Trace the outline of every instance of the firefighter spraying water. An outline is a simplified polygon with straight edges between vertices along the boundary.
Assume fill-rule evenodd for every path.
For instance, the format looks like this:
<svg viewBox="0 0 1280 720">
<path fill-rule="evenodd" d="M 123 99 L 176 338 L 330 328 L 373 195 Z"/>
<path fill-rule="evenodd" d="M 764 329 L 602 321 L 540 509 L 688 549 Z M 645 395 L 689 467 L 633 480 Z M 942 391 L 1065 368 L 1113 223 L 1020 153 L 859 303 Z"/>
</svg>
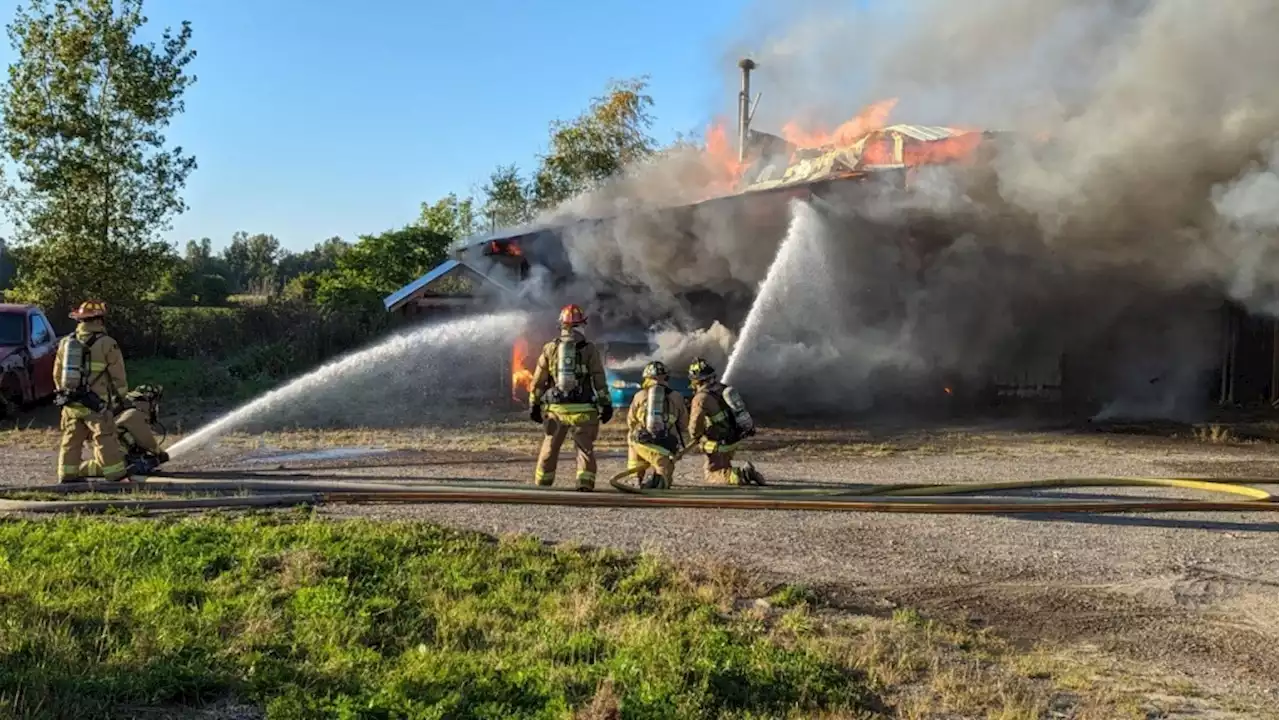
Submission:
<svg viewBox="0 0 1280 720">
<path fill-rule="evenodd" d="M 695 392 L 689 417 L 689 431 L 693 437 L 699 438 L 705 455 L 704 476 L 707 482 L 735 485 L 755 484 L 764 486 L 764 476 L 749 462 L 738 468 L 732 466 L 733 457 L 741 442 L 755 433 L 755 424 L 738 392 L 718 380 L 715 369 L 704 359 L 698 357 L 688 368 L 689 378 Z"/>
</svg>

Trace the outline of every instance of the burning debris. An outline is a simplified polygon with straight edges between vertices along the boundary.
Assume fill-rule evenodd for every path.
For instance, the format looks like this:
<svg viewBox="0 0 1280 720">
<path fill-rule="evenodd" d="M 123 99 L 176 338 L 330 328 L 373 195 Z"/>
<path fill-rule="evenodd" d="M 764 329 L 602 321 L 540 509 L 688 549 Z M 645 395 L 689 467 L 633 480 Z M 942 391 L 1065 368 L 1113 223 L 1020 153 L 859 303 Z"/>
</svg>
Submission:
<svg viewBox="0 0 1280 720">
<path fill-rule="evenodd" d="M 708 129 L 704 151 L 705 161 L 714 177 L 702 191 L 701 200 L 728 195 L 835 179 L 860 177 L 871 171 L 971 161 L 977 156 L 980 145 L 992 135 L 983 132 L 944 127 L 930 127 L 900 124 L 886 125 L 897 99 L 889 99 L 872 104 L 832 131 L 803 128 L 796 120 L 785 123 L 780 136 L 751 130 L 744 161 L 729 143 L 725 122 L 719 120 Z"/>
</svg>

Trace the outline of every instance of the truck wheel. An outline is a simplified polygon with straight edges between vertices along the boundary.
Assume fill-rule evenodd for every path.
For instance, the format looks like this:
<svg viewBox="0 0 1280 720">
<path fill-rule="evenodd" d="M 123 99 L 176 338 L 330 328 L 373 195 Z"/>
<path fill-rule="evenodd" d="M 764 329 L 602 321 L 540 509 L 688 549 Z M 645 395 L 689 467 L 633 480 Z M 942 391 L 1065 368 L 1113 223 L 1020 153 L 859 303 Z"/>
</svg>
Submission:
<svg viewBox="0 0 1280 720">
<path fill-rule="evenodd" d="M 11 417 L 17 414 L 21 407 L 23 399 L 21 389 L 12 375 L 6 375 L 0 382 L 0 417 Z"/>
</svg>

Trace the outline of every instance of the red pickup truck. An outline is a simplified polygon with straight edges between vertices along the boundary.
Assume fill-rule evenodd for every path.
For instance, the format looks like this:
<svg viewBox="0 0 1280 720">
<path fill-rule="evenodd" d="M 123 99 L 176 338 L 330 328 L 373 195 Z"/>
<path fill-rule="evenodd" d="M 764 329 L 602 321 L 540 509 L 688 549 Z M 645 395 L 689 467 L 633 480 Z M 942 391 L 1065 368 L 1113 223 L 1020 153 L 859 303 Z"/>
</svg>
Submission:
<svg viewBox="0 0 1280 720">
<path fill-rule="evenodd" d="M 43 312 L 33 305 L 0 304 L 0 415 L 12 412 L 15 408 L 45 400 L 55 395 L 53 374 L 58 338 Z"/>
</svg>

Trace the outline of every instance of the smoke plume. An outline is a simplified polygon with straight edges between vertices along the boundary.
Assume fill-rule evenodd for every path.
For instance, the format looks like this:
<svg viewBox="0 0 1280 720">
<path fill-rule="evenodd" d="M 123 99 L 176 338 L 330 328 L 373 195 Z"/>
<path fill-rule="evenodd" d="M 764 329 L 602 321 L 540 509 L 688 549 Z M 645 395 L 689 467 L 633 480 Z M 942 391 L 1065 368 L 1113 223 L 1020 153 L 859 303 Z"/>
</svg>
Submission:
<svg viewBox="0 0 1280 720">
<path fill-rule="evenodd" d="M 1026 384 L 1025 367 L 1038 367 L 1048 385 L 1061 379 L 1051 361 L 1070 348 L 1096 383 L 1097 400 L 1119 412 L 1177 415 L 1215 361 L 1220 301 L 1226 297 L 1259 314 L 1277 314 L 1277 124 L 1277 6 L 1274 0 L 1237 0 L 1208 7 L 1198 0 L 973 0 L 916 0 L 854 8 L 832 2 L 788 3 L 785 12 L 761 7 L 746 19 L 749 30 L 724 59 L 727 100 L 736 88 L 733 58 L 750 55 L 758 62 L 752 85 L 764 94 L 753 127 L 775 133 L 787 122 L 832 129 L 875 100 L 898 98 L 890 122 L 1001 130 L 980 164 L 921 169 L 910 192 L 864 189 L 830 198 L 798 220 L 811 246 L 803 266 L 741 382 L 755 402 L 795 403 L 802 377 L 811 391 L 802 399 L 860 408 L 870 403 L 871 387 L 888 394 L 908 385 L 1003 377 Z M 704 204 L 678 212 L 660 209 L 704 199 L 726 173 L 719 159 L 689 148 L 678 148 L 560 210 L 574 217 L 619 217 L 618 222 L 578 225 L 565 238 L 578 294 L 625 296 L 636 317 L 671 318 L 684 330 L 707 327 L 712 318 L 741 327 L 742 315 L 689 297 L 704 291 L 734 304 L 754 295 L 787 231 L 770 199 Z M 1126 327 L 1146 328 L 1139 351 Z"/>
</svg>

